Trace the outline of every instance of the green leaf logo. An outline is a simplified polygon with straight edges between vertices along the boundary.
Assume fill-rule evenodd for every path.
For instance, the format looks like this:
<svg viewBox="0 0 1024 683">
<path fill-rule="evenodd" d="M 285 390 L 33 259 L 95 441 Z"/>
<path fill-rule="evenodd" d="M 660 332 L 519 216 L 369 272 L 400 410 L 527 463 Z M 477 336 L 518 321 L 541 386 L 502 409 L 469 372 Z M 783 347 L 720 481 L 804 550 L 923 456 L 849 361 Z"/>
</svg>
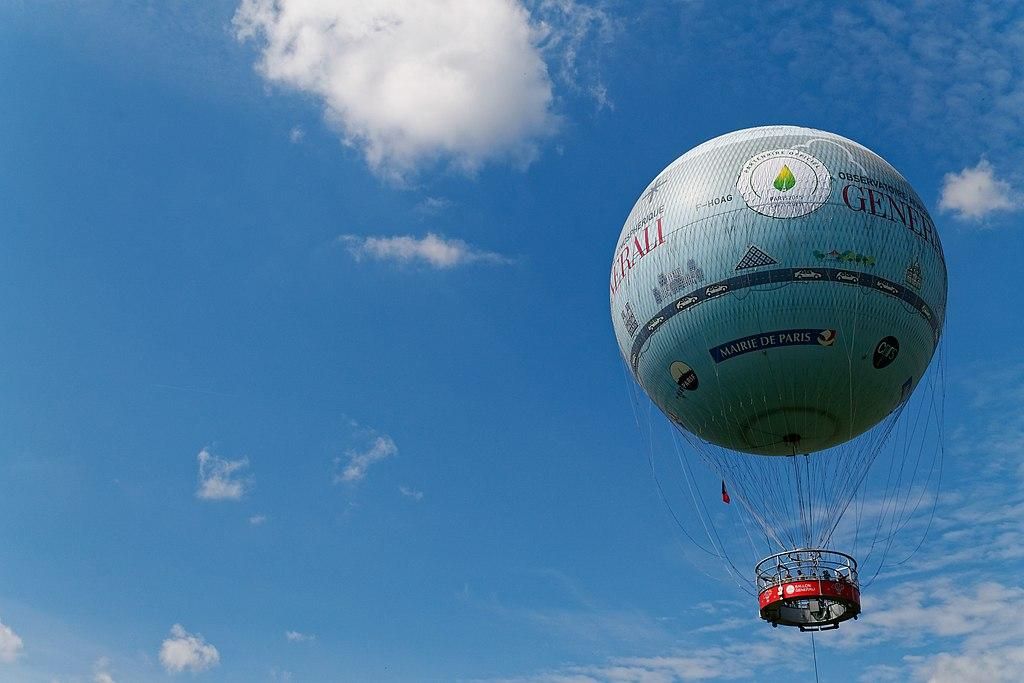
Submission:
<svg viewBox="0 0 1024 683">
<path fill-rule="evenodd" d="M 796 184 L 796 180 L 788 165 L 784 165 L 775 179 L 773 183 L 774 187 L 781 192 L 787 191 L 793 188 Z"/>
</svg>

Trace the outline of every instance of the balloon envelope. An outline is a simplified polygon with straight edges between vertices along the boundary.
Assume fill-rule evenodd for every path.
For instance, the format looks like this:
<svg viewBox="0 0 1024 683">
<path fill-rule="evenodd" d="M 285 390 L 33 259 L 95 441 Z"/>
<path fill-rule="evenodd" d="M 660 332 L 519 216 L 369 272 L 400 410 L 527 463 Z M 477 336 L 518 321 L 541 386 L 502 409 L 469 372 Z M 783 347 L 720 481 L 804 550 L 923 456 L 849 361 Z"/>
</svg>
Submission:
<svg viewBox="0 0 1024 683">
<path fill-rule="evenodd" d="M 609 282 L 613 324 L 620 349 L 641 387 L 673 422 L 702 439 L 725 448 L 763 455 L 810 453 L 844 443 L 876 425 L 907 399 L 927 368 L 941 335 L 946 301 L 946 269 L 937 231 L 920 197 L 891 165 L 863 146 L 832 133 L 790 126 L 772 126 L 732 132 L 704 143 L 678 158 L 651 182 L 637 200 L 624 225 L 615 250 Z"/>
</svg>

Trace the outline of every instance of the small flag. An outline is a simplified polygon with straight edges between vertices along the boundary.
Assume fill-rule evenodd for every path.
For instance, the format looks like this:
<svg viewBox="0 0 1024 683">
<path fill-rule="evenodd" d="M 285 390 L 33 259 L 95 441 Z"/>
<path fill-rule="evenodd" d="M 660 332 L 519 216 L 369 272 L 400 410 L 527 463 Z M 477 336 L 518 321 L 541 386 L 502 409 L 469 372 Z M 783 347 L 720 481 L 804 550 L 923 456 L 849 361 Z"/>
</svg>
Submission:
<svg viewBox="0 0 1024 683">
<path fill-rule="evenodd" d="M 722 482 L 722 487 L 721 491 L 722 495 L 722 501 L 726 504 L 730 504 L 730 497 L 727 491 L 726 485 L 723 479 Z"/>
</svg>

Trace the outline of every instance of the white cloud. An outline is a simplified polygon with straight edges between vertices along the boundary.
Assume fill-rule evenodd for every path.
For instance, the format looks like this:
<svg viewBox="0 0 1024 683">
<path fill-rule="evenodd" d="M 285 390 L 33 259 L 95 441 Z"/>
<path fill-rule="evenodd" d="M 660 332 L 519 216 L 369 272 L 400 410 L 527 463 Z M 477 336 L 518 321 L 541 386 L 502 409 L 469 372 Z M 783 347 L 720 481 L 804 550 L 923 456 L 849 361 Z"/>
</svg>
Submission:
<svg viewBox="0 0 1024 683">
<path fill-rule="evenodd" d="M 264 524 L 267 520 L 267 516 L 260 514 L 249 516 L 249 523 L 254 526 L 258 526 Z"/>
<path fill-rule="evenodd" d="M 293 143 L 299 143 L 304 139 L 305 133 L 301 126 L 294 126 L 289 132 L 289 140 Z"/>
<path fill-rule="evenodd" d="M 20 636 L 8 626 L 0 621 L 0 662 L 7 663 L 13 662 L 21 655 L 23 648 L 23 642 Z"/>
<path fill-rule="evenodd" d="M 207 670 L 219 664 L 220 660 L 219 651 L 211 644 L 207 643 L 201 635 L 188 633 L 180 624 L 176 624 L 171 627 L 170 637 L 163 641 L 159 654 L 160 662 L 169 673 L 178 673 L 188 670 L 195 673 Z"/>
<path fill-rule="evenodd" d="M 374 437 L 370 447 L 362 451 L 352 449 L 346 452 L 348 460 L 341 472 L 335 475 L 334 479 L 335 483 L 346 482 L 358 482 L 364 478 L 370 466 L 389 457 L 394 456 L 398 451 L 397 447 L 393 440 L 387 435 L 379 435 Z M 340 465 L 340 458 L 335 462 Z"/>
<path fill-rule="evenodd" d="M 204 500 L 240 500 L 244 495 L 250 482 L 246 479 L 239 476 L 239 472 L 247 467 L 249 463 L 247 458 L 236 460 L 227 460 L 212 454 L 204 447 L 197 456 L 199 469 L 198 476 L 199 481 L 195 496 Z"/>
<path fill-rule="evenodd" d="M 509 259 L 498 254 L 477 249 L 461 240 L 445 238 L 431 233 L 422 238 L 407 236 L 377 237 L 362 237 L 354 235 L 343 235 L 338 238 L 339 243 L 345 244 L 348 250 L 357 261 L 365 258 L 402 263 L 423 262 L 435 268 L 446 269 L 475 262 L 508 263 Z"/>
<path fill-rule="evenodd" d="M 1024 620 L 1019 619 L 1024 607 L 1024 588 L 995 581 L 970 580 L 971 574 L 907 581 L 883 592 L 865 595 L 865 619 L 854 629 L 840 630 L 841 638 L 824 641 L 825 645 L 860 651 L 871 645 L 884 647 L 896 643 L 903 653 L 925 650 L 926 654 L 906 654 L 898 664 L 878 663 L 868 668 L 861 680 L 918 680 L 933 683 L 971 683 L 985 681 L 1018 681 L 1020 672 L 1024 669 Z"/>
<path fill-rule="evenodd" d="M 110 667 L 109 659 L 105 657 L 100 657 L 94 664 L 94 668 L 93 683 L 116 683 L 112 675 L 109 671 Z"/>
<path fill-rule="evenodd" d="M 418 502 L 422 500 L 424 496 L 423 492 L 404 485 L 400 485 L 399 490 L 402 495 Z"/>
<path fill-rule="evenodd" d="M 306 634 L 293 630 L 289 630 L 285 632 L 286 640 L 290 642 L 307 642 L 315 640 L 315 635 L 311 634 Z"/>
<path fill-rule="evenodd" d="M 926 681 L 933 683 L 1017 682 L 1024 667 L 1024 587 L 992 581 L 971 581 L 969 572 L 954 577 L 909 581 L 884 591 L 872 590 L 865 595 L 865 618 L 818 640 L 819 660 L 822 648 L 844 650 L 847 678 L 865 681 Z M 611 657 L 594 664 L 572 664 L 529 675 L 500 680 L 509 683 L 667 683 L 696 680 L 765 680 L 785 674 L 802 680 L 808 672 L 806 635 L 783 629 L 769 629 L 748 613 L 746 634 L 732 638 L 716 635 L 713 643 L 705 635 L 718 630 L 713 623 L 688 632 L 685 652 L 669 645 L 663 655 Z M 856 669 L 860 657 L 868 666 L 861 672 Z M 573 642 L 586 642 L 586 636 L 576 635 Z M 893 656 L 901 657 L 894 662 L 885 661 Z"/>
<path fill-rule="evenodd" d="M 910 659 L 915 679 L 932 683 L 1019 683 L 1024 667 L 1024 646 L 1009 646 L 988 651 L 974 652 L 965 652 L 954 654 L 943 652 L 931 657 Z"/>
<path fill-rule="evenodd" d="M 554 131 L 558 120 L 552 112 L 552 84 L 537 42 L 544 37 L 523 6 L 513 0 L 368 0 L 364 2 L 289 0 L 242 0 L 233 19 L 238 39 L 255 41 L 260 50 L 258 70 L 266 80 L 313 95 L 322 102 L 327 119 L 339 128 L 346 143 L 359 148 L 374 171 L 398 179 L 425 162 L 442 157 L 470 172 L 488 160 L 505 157 L 526 164 L 537 155 L 536 142 Z"/>
<path fill-rule="evenodd" d="M 957 637 L 969 649 L 979 649 L 1010 642 L 1015 644 L 1024 642 L 1024 620 L 1019 619 L 1024 607 L 1024 588 L 988 581 L 969 584 L 949 578 L 934 578 L 928 580 L 908 581 L 869 600 L 872 609 L 869 629 L 880 631 L 890 639 L 906 638 L 908 634 L 922 636 Z"/>
<path fill-rule="evenodd" d="M 605 12 L 597 7 L 572 0 L 540 0 L 532 3 L 542 39 L 540 45 L 546 56 L 558 66 L 557 72 L 559 79 L 572 89 L 585 91 L 595 102 L 598 109 L 614 109 L 614 105 L 601 78 L 598 57 L 604 50 L 587 50 L 591 38 L 596 37 L 600 44 L 610 43 L 617 30 L 616 22 Z"/>
<path fill-rule="evenodd" d="M 958 173 L 947 173 L 944 177 L 939 206 L 940 210 L 953 212 L 958 218 L 968 220 L 979 220 L 997 211 L 1009 211 L 1020 207 L 1015 192 L 1009 183 L 996 177 L 994 170 L 987 160 L 982 159 L 974 168 L 965 168 Z"/>
</svg>

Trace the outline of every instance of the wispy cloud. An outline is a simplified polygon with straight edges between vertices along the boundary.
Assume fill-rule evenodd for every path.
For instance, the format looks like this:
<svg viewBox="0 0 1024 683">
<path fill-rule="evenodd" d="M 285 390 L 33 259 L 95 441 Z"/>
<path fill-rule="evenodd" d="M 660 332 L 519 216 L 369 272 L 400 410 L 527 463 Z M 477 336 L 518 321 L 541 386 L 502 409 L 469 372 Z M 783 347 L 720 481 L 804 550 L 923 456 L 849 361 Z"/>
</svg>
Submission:
<svg viewBox="0 0 1024 683">
<path fill-rule="evenodd" d="M 286 641 L 291 642 L 307 642 L 315 640 L 315 635 L 311 634 L 307 634 L 293 630 L 289 630 L 285 632 Z"/>
<path fill-rule="evenodd" d="M 304 129 L 300 126 L 295 126 L 289 130 L 289 140 L 293 143 L 298 143 L 302 141 L 305 137 L 305 133 Z"/>
<path fill-rule="evenodd" d="M 537 142 L 553 132 L 558 122 L 552 111 L 553 87 L 537 42 L 540 37 L 523 5 L 505 0 L 455 0 L 439 3 L 380 0 L 372 3 L 334 2 L 311 3 L 298 0 L 242 0 L 233 19 L 238 39 L 255 41 L 261 51 L 257 69 L 266 80 L 312 95 L 322 102 L 326 118 L 339 129 L 345 142 L 360 149 L 373 170 L 397 180 L 426 162 L 441 158 L 471 172 L 489 160 L 505 157 L 525 164 L 537 155 Z"/>
<path fill-rule="evenodd" d="M 579 681 L 672 681 L 670 670 L 687 666 L 686 658 L 705 662 L 694 673 L 714 665 L 713 657 L 693 653 L 699 648 L 701 653 L 731 643 L 731 639 L 719 637 L 712 639 L 693 633 L 688 634 L 689 653 L 677 647 L 681 633 L 677 625 L 638 609 L 608 605 L 588 592 L 576 577 L 554 569 L 544 569 L 528 573 L 530 579 L 538 581 L 545 595 L 544 604 L 532 607 L 506 603 L 492 596 L 485 599 L 477 598 L 467 584 L 457 596 L 467 605 L 475 605 L 495 618 L 518 623 L 522 628 L 540 631 L 544 638 L 553 642 L 570 643 L 587 651 L 600 652 L 657 653 L 657 657 L 622 656 L 597 658 L 594 662 L 573 664 L 501 680 L 535 683 Z M 713 619 L 730 618 L 746 612 L 744 607 L 727 611 L 720 605 L 714 608 Z M 693 623 L 698 615 L 705 615 L 711 607 L 705 604 L 693 607 L 693 614 L 681 615 L 681 621 Z M 738 671 L 727 665 L 720 667 L 719 676 L 726 678 Z M 745 672 L 751 661 L 749 657 L 741 657 Z M 743 647 L 752 647 L 755 643 L 743 642 Z"/>
<path fill-rule="evenodd" d="M 272 667 L 269 673 L 270 680 L 279 683 L 292 683 L 294 676 L 292 672 L 288 670 L 280 669 L 276 667 Z"/>
<path fill-rule="evenodd" d="M 187 670 L 195 673 L 207 670 L 219 664 L 220 660 L 219 652 L 213 645 L 206 642 L 202 635 L 189 633 L 179 624 L 174 624 L 171 629 L 169 637 L 163 641 L 159 653 L 159 660 L 168 673 L 179 673 Z"/>
<path fill-rule="evenodd" d="M 443 197 L 437 197 L 427 196 L 414 207 L 417 212 L 427 215 L 435 215 L 449 208 L 453 205 L 452 201 Z"/>
<path fill-rule="evenodd" d="M 503 679 L 493 679 L 488 683 L 671 683 L 685 681 L 730 680 L 756 680 L 769 670 L 785 662 L 791 671 L 803 671 L 807 668 L 793 653 L 791 643 L 735 642 L 723 646 L 706 644 L 690 648 L 698 652 L 675 652 L 661 656 L 641 657 L 614 657 L 595 665 L 570 665 L 522 677 Z"/>
<path fill-rule="evenodd" d="M 1020 208 L 1020 203 L 1014 190 L 1008 181 L 997 178 L 991 164 L 983 158 L 976 166 L 965 168 L 957 173 L 947 173 L 944 177 L 939 206 L 941 210 L 951 212 L 959 219 L 972 221 L 978 221 L 996 212 L 1009 211 Z"/>
<path fill-rule="evenodd" d="M 204 447 L 197 456 L 198 464 L 198 486 L 196 492 L 196 497 L 205 500 L 219 501 L 224 500 L 238 501 L 243 497 L 251 481 L 240 474 L 249 464 L 248 459 L 228 460 L 212 454 Z"/>
<path fill-rule="evenodd" d="M 23 648 L 23 642 L 20 636 L 9 626 L 0 622 L 0 662 L 9 663 L 13 662 L 21 655 Z"/>
<path fill-rule="evenodd" d="M 404 496 L 418 502 L 422 500 L 424 496 L 423 492 L 404 485 L 400 485 L 399 488 L 400 493 Z"/>
<path fill-rule="evenodd" d="M 1018 617 L 1024 609 L 1024 587 L 998 581 L 972 580 L 970 572 L 895 584 L 883 591 L 874 590 L 865 593 L 865 619 L 850 624 L 818 641 L 820 659 L 822 648 L 864 655 L 868 663 L 860 673 L 860 681 L 927 681 L 931 683 L 1018 682 L 1024 655 L 1024 622 Z M 709 624 L 687 633 L 687 647 L 661 646 L 663 654 L 644 656 L 614 656 L 589 664 L 571 664 L 520 676 L 492 680 L 488 683 L 668 683 L 697 680 L 759 680 L 807 671 L 810 665 L 806 658 L 807 638 L 804 634 L 771 629 L 753 617 L 726 616 L 722 622 Z M 601 631 L 574 634 L 575 629 L 561 633 L 586 642 Z M 581 627 L 596 616 L 563 613 L 559 620 L 579 618 Z M 844 671 L 851 680 L 857 677 L 857 660 L 851 658 Z M 746 630 L 731 637 L 719 633 L 737 628 L 739 620 L 746 621 Z M 636 621 L 635 614 L 621 623 L 625 628 Z M 602 620 L 616 620 L 616 615 L 607 612 Z"/>
<path fill-rule="evenodd" d="M 510 263 L 509 259 L 499 254 L 478 249 L 459 239 L 447 239 L 433 233 L 429 233 L 424 237 L 420 238 L 408 236 L 371 237 L 352 235 L 340 235 L 337 242 L 345 245 L 352 256 L 357 260 L 368 258 L 383 261 L 390 261 L 405 264 L 416 262 L 423 263 L 438 269 L 448 269 L 472 263 Z"/>
<path fill-rule="evenodd" d="M 362 480 L 371 466 L 398 453 L 398 448 L 389 435 L 376 435 L 369 447 L 362 450 L 351 449 L 346 452 L 347 462 L 339 458 L 335 460 L 335 465 L 341 467 L 341 471 L 336 473 L 334 477 L 335 483 L 354 483 Z"/>
<path fill-rule="evenodd" d="M 248 520 L 250 525 L 257 526 L 265 524 L 267 520 L 267 516 L 260 514 L 250 516 Z"/>
<path fill-rule="evenodd" d="M 750 68 L 756 68 L 765 87 L 785 84 L 796 94 L 791 101 L 798 110 L 800 100 L 826 100 L 831 113 L 846 120 L 851 127 L 882 127 L 936 156 L 960 164 L 985 152 L 995 163 L 1018 166 L 1024 153 L 1020 141 L 1024 95 L 1024 42 L 1021 37 L 1019 6 L 997 0 L 980 0 L 970 3 L 947 0 L 914 3 L 876 0 L 855 5 L 840 3 L 782 2 L 764 4 L 758 24 L 749 24 L 739 4 L 734 11 L 712 3 L 689 20 L 729 34 L 728 49 Z M 841 69 L 810 69 L 839 44 L 850 54 L 859 54 L 860 62 Z M 862 105 L 865 101 L 891 103 L 866 112 Z M 907 37 L 906 26 L 914 26 L 913 36 Z M 770 36 L 762 30 L 763 26 L 773 26 Z"/>
<path fill-rule="evenodd" d="M 601 74 L 600 57 L 619 31 L 619 25 L 615 18 L 594 4 L 586 4 L 572 0 L 540 0 L 531 3 L 539 33 L 541 49 L 550 62 L 557 67 L 556 72 L 560 81 L 570 89 L 585 92 L 592 98 L 598 109 L 614 109 L 614 105 Z"/>
</svg>

